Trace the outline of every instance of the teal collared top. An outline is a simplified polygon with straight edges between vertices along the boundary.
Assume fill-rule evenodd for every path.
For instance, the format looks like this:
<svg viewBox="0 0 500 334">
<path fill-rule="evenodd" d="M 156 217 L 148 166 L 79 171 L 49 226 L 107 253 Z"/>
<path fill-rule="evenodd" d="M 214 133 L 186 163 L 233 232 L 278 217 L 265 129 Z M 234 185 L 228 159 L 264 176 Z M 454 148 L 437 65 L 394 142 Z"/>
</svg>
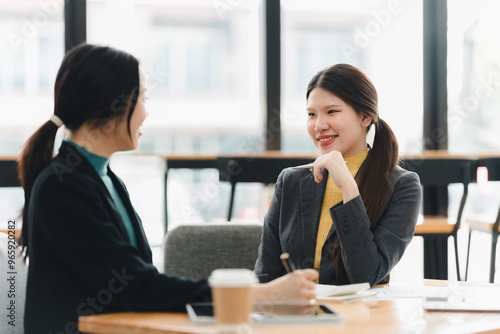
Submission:
<svg viewBox="0 0 500 334">
<path fill-rule="evenodd" d="M 124 205 L 117 191 L 113 184 L 111 178 L 107 174 L 107 167 L 109 162 L 109 158 L 99 156 L 87 151 L 85 148 L 78 145 L 70 140 L 66 138 L 64 140 L 77 149 L 89 162 L 93 166 L 104 183 L 110 194 L 121 216 L 130 238 L 133 245 L 137 246 L 136 238 L 132 224 L 130 218 Z"/>
</svg>

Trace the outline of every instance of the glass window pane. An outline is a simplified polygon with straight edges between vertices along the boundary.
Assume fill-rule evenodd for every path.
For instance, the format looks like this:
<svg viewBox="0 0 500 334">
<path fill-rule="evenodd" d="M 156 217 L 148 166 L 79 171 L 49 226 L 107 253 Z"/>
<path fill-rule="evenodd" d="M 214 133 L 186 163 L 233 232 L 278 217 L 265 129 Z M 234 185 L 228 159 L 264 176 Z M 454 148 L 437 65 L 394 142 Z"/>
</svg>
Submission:
<svg viewBox="0 0 500 334">
<path fill-rule="evenodd" d="M 64 55 L 64 40 L 63 3 L 55 1 L 49 3 L 33 0 L 21 0 L 17 1 L 0 1 L 0 29 L 4 38 L 0 39 L 1 60 L 0 65 L 0 97 L 2 104 L 0 130 L 0 154 L 18 154 L 24 142 L 43 122 L 47 121 L 53 111 L 53 86 L 59 65 Z"/>
<path fill-rule="evenodd" d="M 225 2 L 190 0 L 144 1 L 98 1 L 90 0 L 87 7 L 88 33 L 87 42 L 109 45 L 128 51 L 138 57 L 147 79 L 149 94 L 148 106 L 149 117 L 145 124 L 144 136 L 140 149 L 146 151 L 177 153 L 207 152 L 263 150 L 264 143 L 260 142 L 250 147 L 244 145 L 248 140 L 257 141 L 263 122 L 263 109 L 261 101 L 261 11 L 261 0 Z M 230 135 L 236 137 L 231 143 L 222 142 L 221 137 Z"/>
<path fill-rule="evenodd" d="M 0 41 L 0 99 L 2 106 L 0 113 L 0 155 L 7 156 L 14 156 L 19 154 L 24 143 L 38 127 L 48 120 L 53 111 L 53 87 L 58 68 L 64 55 L 64 41 L 63 2 L 55 1 L 18 0 L 14 1 L 0 1 L 0 30 L 2 34 Z M 15 219 L 19 214 L 24 202 L 24 196 L 22 188 L 0 188 L 0 219 L 2 226 L 7 223 L 8 219 Z"/>
<path fill-rule="evenodd" d="M 349 63 L 363 70 L 373 82 L 378 91 L 380 116 L 387 121 L 395 133 L 400 145 L 400 153 L 412 153 L 421 151 L 422 147 L 423 92 L 422 61 L 422 1 L 369 1 L 365 0 L 339 1 L 315 0 L 311 1 L 289 0 L 282 0 L 282 23 L 283 95 L 284 107 L 282 120 L 283 132 L 283 149 L 287 151 L 315 151 L 305 129 L 306 116 L 305 105 L 305 96 L 308 82 L 314 74 L 328 66 L 338 63 Z"/>
<path fill-rule="evenodd" d="M 457 152 L 482 152 L 500 149 L 500 115 L 498 111 L 500 106 L 500 44 L 498 38 L 498 31 L 500 31 L 500 22 L 497 14 L 500 10 L 500 2 L 493 0 L 467 1 L 448 1 L 448 120 L 449 150 Z"/>
</svg>

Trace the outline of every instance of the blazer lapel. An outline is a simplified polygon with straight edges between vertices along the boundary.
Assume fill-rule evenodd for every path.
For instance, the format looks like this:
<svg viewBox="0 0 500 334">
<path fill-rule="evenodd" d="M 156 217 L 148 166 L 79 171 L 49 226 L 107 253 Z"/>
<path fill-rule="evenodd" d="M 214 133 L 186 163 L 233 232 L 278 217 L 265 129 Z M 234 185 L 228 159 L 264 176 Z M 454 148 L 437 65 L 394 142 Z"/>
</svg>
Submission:
<svg viewBox="0 0 500 334">
<path fill-rule="evenodd" d="M 304 256 L 305 259 L 311 259 L 311 265 L 314 260 L 319 220 L 328 176 L 328 172 L 323 169 L 323 180 L 318 184 L 314 181 L 314 177 L 311 172 L 307 176 L 300 180 L 300 199 L 301 225 L 303 238 Z"/>
<path fill-rule="evenodd" d="M 148 242 L 141 222 L 139 217 L 133 207 L 128 193 L 125 186 L 121 180 L 114 174 L 108 166 L 108 175 L 111 179 L 126 209 L 134 229 L 134 232 L 136 236 L 137 247 L 140 251 L 143 256 L 147 261 L 152 263 L 152 256 L 149 243 Z"/>
</svg>

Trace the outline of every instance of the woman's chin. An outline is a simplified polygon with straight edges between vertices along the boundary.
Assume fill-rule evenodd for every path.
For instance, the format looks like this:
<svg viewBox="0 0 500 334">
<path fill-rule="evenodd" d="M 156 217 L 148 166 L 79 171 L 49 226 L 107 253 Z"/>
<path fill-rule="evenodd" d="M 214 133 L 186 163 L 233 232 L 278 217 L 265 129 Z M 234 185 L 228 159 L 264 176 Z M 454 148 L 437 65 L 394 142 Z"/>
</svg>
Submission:
<svg viewBox="0 0 500 334">
<path fill-rule="evenodd" d="M 319 146 L 318 151 L 320 154 L 321 155 L 327 154 L 335 150 L 335 148 L 333 147 L 327 147 L 329 148 L 324 147 L 320 147 Z"/>
</svg>

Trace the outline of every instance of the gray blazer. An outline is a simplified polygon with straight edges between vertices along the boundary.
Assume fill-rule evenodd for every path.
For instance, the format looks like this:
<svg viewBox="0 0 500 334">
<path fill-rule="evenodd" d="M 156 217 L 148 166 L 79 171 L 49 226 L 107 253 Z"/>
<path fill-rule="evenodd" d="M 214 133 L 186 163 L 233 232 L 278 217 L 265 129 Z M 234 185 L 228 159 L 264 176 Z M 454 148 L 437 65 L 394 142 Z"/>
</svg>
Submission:
<svg viewBox="0 0 500 334">
<path fill-rule="evenodd" d="M 383 212 L 374 231 L 370 231 L 370 225 L 364 204 L 360 196 L 344 204 L 340 202 L 330 209 L 333 224 L 323 247 L 319 275 L 319 283 L 336 285 L 352 283 L 367 282 L 374 285 L 382 282 L 401 258 L 414 233 L 420 208 L 421 192 L 418 174 L 403 169 L 398 166 L 393 174 L 391 190 L 386 197 Z M 268 282 L 286 273 L 279 259 L 281 253 L 288 252 L 292 260 L 297 268 L 313 268 L 319 220 L 328 173 L 324 171 L 324 177 L 321 183 L 315 183 L 313 175 L 309 170 L 288 168 L 279 175 L 269 210 L 265 217 L 263 233 L 255 267 L 255 271 L 261 282 Z M 340 238 L 342 257 L 349 282 L 342 281 L 335 275 L 332 257 L 333 243 L 336 235 Z"/>
</svg>

